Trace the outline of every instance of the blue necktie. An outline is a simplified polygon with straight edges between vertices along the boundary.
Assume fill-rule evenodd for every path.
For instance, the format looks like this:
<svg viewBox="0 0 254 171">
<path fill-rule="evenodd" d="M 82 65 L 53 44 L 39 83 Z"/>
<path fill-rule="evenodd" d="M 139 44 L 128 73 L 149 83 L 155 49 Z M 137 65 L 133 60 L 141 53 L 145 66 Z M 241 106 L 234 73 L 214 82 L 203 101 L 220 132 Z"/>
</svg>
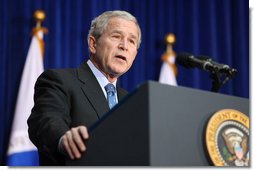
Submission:
<svg viewBox="0 0 254 171">
<path fill-rule="evenodd" d="M 107 93 L 107 98 L 108 104 L 110 109 L 114 107 L 117 103 L 116 98 L 116 90 L 114 85 L 110 83 L 106 85 L 105 88 L 105 89 Z"/>
</svg>

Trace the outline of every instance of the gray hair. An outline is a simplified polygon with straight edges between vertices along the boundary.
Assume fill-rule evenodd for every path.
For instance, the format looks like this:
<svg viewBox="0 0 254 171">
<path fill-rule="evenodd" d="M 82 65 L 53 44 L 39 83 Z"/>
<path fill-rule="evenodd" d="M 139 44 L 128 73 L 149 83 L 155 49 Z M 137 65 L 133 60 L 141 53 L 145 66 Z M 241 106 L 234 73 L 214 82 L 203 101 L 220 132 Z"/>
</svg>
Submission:
<svg viewBox="0 0 254 171">
<path fill-rule="evenodd" d="M 128 21 L 133 21 L 136 25 L 138 29 L 138 35 L 137 50 L 140 46 L 141 40 L 141 30 L 137 21 L 135 17 L 129 13 L 125 11 L 122 11 L 117 10 L 113 11 L 107 11 L 103 13 L 97 17 L 92 20 L 88 36 L 88 39 L 91 35 L 92 36 L 97 40 L 98 40 L 107 26 L 108 24 L 109 19 L 113 17 L 119 17 L 123 19 L 130 20 Z"/>
</svg>

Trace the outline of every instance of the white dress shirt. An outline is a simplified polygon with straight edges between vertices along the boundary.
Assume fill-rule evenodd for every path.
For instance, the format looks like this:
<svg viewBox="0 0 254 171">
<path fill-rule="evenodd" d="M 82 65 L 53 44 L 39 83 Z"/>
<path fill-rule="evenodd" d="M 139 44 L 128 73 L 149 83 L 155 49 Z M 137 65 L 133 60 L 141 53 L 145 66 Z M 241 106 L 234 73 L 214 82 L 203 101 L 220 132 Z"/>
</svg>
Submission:
<svg viewBox="0 0 254 171">
<path fill-rule="evenodd" d="M 107 79 L 101 72 L 101 71 L 97 69 L 93 63 L 92 63 L 90 59 L 87 62 L 88 65 L 92 71 L 100 85 L 103 92 L 107 100 L 107 95 L 106 91 L 104 87 L 109 83 L 110 83 Z M 112 83 L 116 88 L 116 84 L 117 80 L 116 80 Z M 117 102 L 118 102 L 118 98 L 116 98 Z M 116 93 L 116 97 L 117 97 L 117 91 Z"/>
</svg>

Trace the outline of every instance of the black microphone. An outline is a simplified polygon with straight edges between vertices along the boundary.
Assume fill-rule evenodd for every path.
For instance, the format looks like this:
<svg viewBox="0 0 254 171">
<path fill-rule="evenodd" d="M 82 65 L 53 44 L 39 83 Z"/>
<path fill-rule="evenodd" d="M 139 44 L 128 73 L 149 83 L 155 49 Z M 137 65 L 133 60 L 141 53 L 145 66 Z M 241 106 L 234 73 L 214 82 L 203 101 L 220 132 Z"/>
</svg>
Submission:
<svg viewBox="0 0 254 171">
<path fill-rule="evenodd" d="M 233 76 L 237 73 L 237 70 L 233 68 L 230 68 L 228 65 L 224 64 L 218 63 L 212 60 L 213 59 L 209 57 L 204 55 L 200 55 L 196 56 L 197 59 L 202 60 L 209 61 L 213 66 L 217 68 L 219 72 L 227 74 Z"/>
<path fill-rule="evenodd" d="M 194 68 L 196 67 L 202 70 L 209 71 L 213 71 L 214 69 L 214 65 L 208 60 L 203 60 L 196 58 L 191 54 L 187 53 L 181 53 L 177 55 L 176 59 L 176 63 L 181 65 L 187 68 Z"/>
</svg>

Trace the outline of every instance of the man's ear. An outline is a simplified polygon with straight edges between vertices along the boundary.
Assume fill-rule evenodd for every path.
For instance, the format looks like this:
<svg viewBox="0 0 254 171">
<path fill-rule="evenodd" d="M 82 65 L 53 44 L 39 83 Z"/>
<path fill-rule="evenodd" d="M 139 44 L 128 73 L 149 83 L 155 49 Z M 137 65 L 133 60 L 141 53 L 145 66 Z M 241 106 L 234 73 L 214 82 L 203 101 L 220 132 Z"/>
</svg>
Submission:
<svg viewBox="0 0 254 171">
<path fill-rule="evenodd" d="M 89 36 L 88 41 L 88 46 L 89 50 L 93 55 L 96 51 L 96 40 L 93 36 Z"/>
</svg>

